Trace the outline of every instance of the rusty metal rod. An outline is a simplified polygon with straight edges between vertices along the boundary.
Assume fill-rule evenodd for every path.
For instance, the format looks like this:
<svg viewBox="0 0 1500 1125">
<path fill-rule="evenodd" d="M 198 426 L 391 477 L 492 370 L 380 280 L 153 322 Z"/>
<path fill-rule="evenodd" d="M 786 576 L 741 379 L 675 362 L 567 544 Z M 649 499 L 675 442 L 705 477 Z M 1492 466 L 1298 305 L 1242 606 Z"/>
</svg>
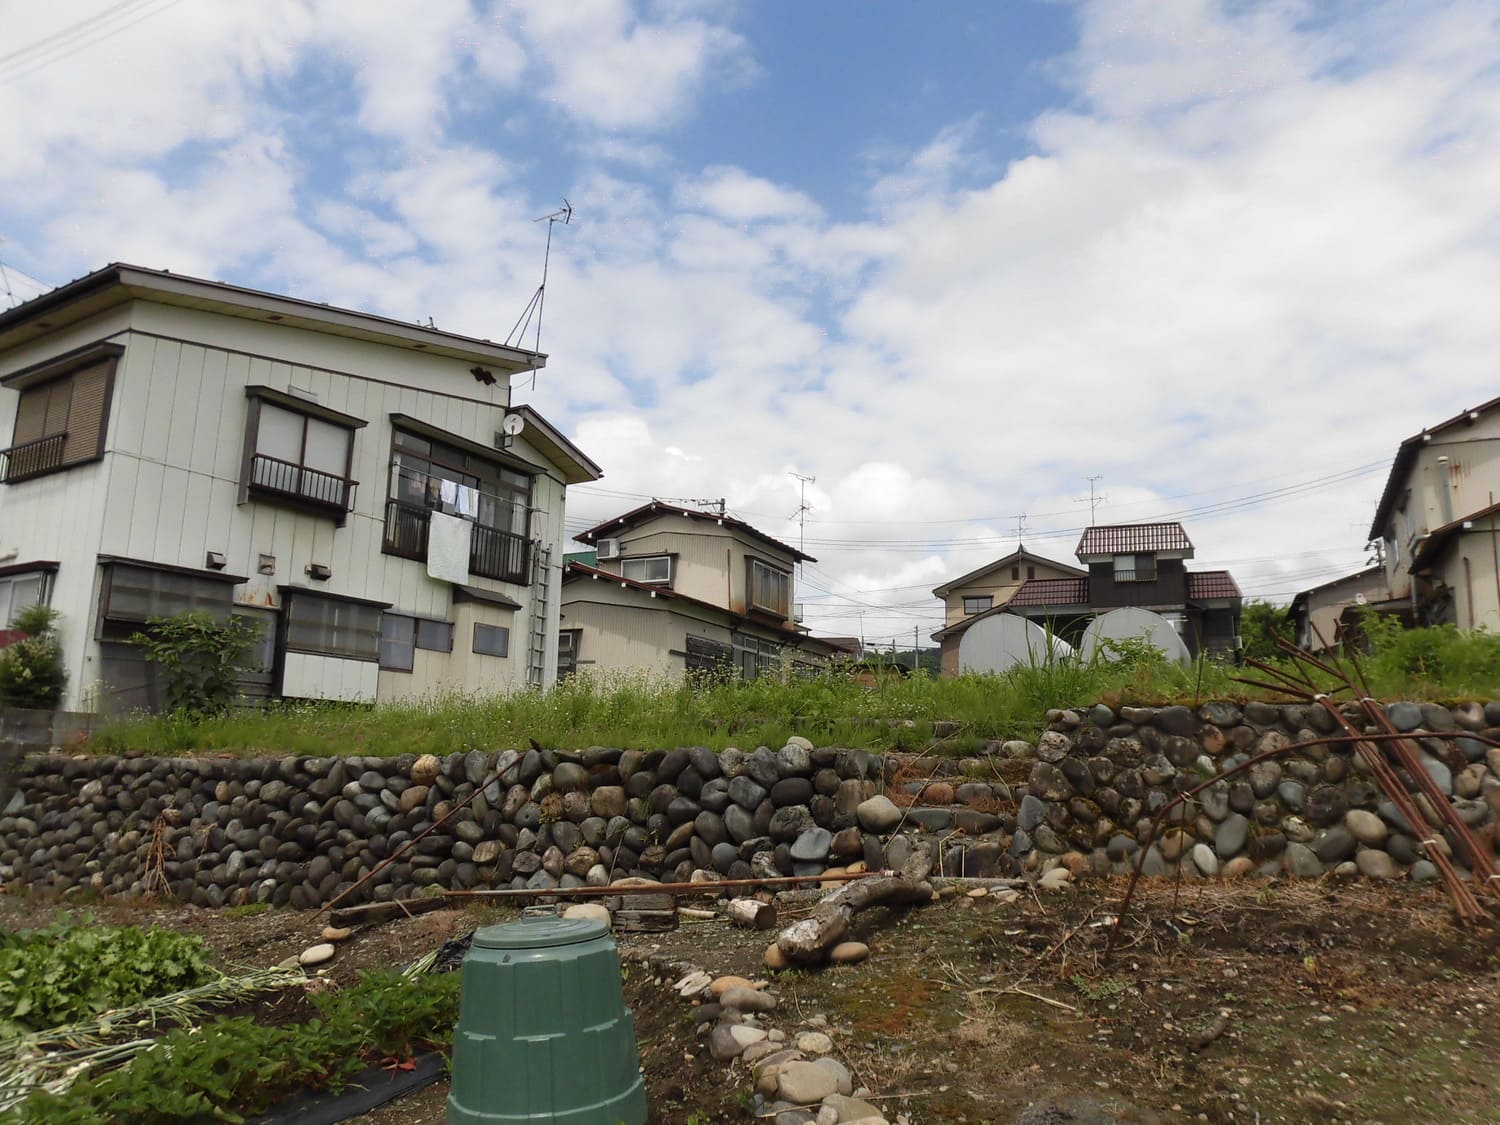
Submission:
<svg viewBox="0 0 1500 1125">
<path fill-rule="evenodd" d="M 635 894 L 711 894 L 726 889 L 815 884 L 825 882 L 844 882 L 884 875 L 889 876 L 897 873 L 891 870 L 852 873 L 839 873 L 811 876 L 789 876 L 696 882 L 624 884 L 603 887 L 543 888 L 501 888 L 444 891 L 443 898 L 501 898 L 546 896 L 551 897 L 604 897 Z"/>
</svg>

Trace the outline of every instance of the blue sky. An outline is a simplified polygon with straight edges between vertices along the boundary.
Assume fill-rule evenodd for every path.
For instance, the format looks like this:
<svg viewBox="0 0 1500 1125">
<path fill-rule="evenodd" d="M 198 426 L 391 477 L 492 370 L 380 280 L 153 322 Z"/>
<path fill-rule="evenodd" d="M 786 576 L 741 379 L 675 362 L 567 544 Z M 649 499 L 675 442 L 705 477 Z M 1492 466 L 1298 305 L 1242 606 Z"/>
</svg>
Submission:
<svg viewBox="0 0 1500 1125">
<path fill-rule="evenodd" d="M 357 0 L 80 0 L 50 5 L 1 0 L 0 253 L 18 297 L 121 259 L 504 338 L 538 283 L 544 227 L 532 221 L 569 197 L 578 221 L 556 235 L 543 343 L 551 362 L 528 398 L 605 467 L 606 479 L 569 497 L 569 526 L 576 531 L 651 497 L 725 497 L 736 514 L 795 541 L 799 473 L 811 476 L 802 599 L 817 630 L 906 640 L 938 622 L 930 588 L 1012 548 L 1024 512 L 1027 546 L 1066 561 L 1086 520 L 1087 476 L 1101 476 L 1100 522 L 1182 518 L 1198 548 L 1196 566 L 1229 566 L 1249 595 L 1279 598 L 1362 565 L 1366 525 L 1398 441 L 1495 393 L 1500 264 L 1500 31 L 1493 2 L 1109 0 L 1044 3 L 755 3 L 726 0 L 431 0 L 418 6 Z"/>
</svg>

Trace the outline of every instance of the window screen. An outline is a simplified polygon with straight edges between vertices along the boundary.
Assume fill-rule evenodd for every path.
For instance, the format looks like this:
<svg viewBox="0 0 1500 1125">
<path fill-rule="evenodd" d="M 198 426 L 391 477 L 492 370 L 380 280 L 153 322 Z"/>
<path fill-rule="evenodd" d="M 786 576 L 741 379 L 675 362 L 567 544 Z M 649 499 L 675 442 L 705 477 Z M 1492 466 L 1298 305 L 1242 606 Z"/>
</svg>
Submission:
<svg viewBox="0 0 1500 1125">
<path fill-rule="evenodd" d="M 286 648 L 291 651 L 371 661 L 379 660 L 382 634 L 382 610 L 378 607 L 297 592 L 288 599 Z"/>
</svg>

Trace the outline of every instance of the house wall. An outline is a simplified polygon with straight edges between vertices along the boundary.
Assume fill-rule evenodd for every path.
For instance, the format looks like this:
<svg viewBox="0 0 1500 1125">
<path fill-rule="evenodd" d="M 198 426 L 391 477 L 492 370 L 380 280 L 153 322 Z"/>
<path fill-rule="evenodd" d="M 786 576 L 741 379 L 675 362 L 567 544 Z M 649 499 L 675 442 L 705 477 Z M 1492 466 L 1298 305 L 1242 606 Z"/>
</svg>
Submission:
<svg viewBox="0 0 1500 1125">
<path fill-rule="evenodd" d="M 1334 643 L 1338 634 L 1338 621 L 1344 610 L 1356 603 L 1362 593 L 1368 601 L 1380 601 L 1388 597 L 1385 574 L 1378 572 L 1373 574 L 1352 576 L 1338 583 L 1309 593 L 1305 621 L 1299 626 L 1298 645 L 1320 651 L 1324 646 L 1318 639 L 1319 635 L 1330 644 Z"/>
<path fill-rule="evenodd" d="M 1430 440 L 1420 445 L 1384 528 L 1387 576 L 1392 597 L 1409 597 L 1411 577 L 1409 571 L 1417 541 L 1433 530 L 1500 501 L 1500 411 L 1492 410 L 1471 424 L 1457 426 L 1433 435 Z M 1439 461 L 1440 457 L 1448 458 L 1446 466 Z"/>
<path fill-rule="evenodd" d="M 100 654 L 92 638 L 98 581 L 97 554 L 113 555 L 201 570 L 208 550 L 224 552 L 229 573 L 249 576 L 233 595 L 240 604 L 277 607 L 277 585 L 308 585 L 325 592 L 390 602 L 396 611 L 455 621 L 450 584 L 428 578 L 425 564 L 380 553 L 392 429 L 389 414 L 400 412 L 489 447 L 505 410 L 508 380 L 498 368 L 496 385 L 483 387 L 467 371 L 473 362 L 202 311 L 140 301 L 0 358 L 0 375 L 90 342 L 108 338 L 126 347 L 116 372 L 103 461 L 0 488 L 0 548 L 16 546 L 21 559 L 60 559 L 52 604 L 63 613 L 62 632 L 70 673 L 68 707 L 80 708 L 96 695 Z M 322 405 L 368 421 L 353 442 L 354 507 L 341 527 L 330 519 L 259 501 L 239 503 L 249 385 L 311 390 Z M 440 672 L 378 676 L 381 694 L 407 695 L 457 683 L 473 690 L 501 690 L 524 682 L 534 589 L 470 575 L 471 585 L 504 593 L 524 606 L 513 615 L 510 659 L 473 657 L 466 639 Z M 535 477 L 531 537 L 553 546 L 546 578 L 544 684 L 554 679 L 565 486 L 554 468 Z M 0 388 L 0 441 L 8 445 L 20 392 Z M 521 436 L 508 452 L 537 466 L 548 464 Z M 327 582 L 311 583 L 306 568 L 315 561 L 333 569 Z M 275 556 L 274 574 L 257 573 L 260 554 Z M 309 690 L 310 671 L 297 667 L 297 691 Z M 346 698 L 348 690 L 340 674 L 334 698 Z M 355 678 L 375 690 L 371 672 Z"/>
<path fill-rule="evenodd" d="M 650 599 L 646 593 L 600 580 L 580 580 L 565 584 L 561 628 L 582 630 L 578 652 L 580 674 L 637 672 L 672 677 L 681 676 L 686 667 L 682 654 L 689 634 L 729 645 L 732 631 L 726 623 L 710 620 L 707 611 L 699 612 L 672 599 Z"/>
<path fill-rule="evenodd" d="M 741 536 L 736 530 L 702 519 L 665 513 L 620 534 L 622 557 L 676 554 L 672 587 L 678 593 L 720 606 L 740 615 L 747 611 L 747 558 L 755 557 L 792 574 L 790 603 L 797 603 L 795 564 L 791 556 L 759 541 Z M 619 574 L 621 560 L 601 560 L 598 568 Z M 789 627 L 794 623 L 789 616 L 784 623 Z"/>
<path fill-rule="evenodd" d="M 1490 517 L 1474 521 L 1474 528 L 1456 535 L 1441 559 L 1435 575 L 1451 592 L 1451 609 L 1443 620 L 1465 629 L 1481 628 L 1500 633 L 1500 558 L 1496 557 L 1500 538 L 1500 520 Z"/>
<path fill-rule="evenodd" d="M 1046 579 L 1076 576 L 1076 571 L 1063 569 L 1043 563 L 1022 561 L 1019 565 L 1020 579 L 1011 578 L 1012 567 L 1007 565 L 953 590 L 944 599 L 944 627 L 950 626 L 972 615 L 964 613 L 963 602 L 965 597 L 991 596 L 995 606 L 1004 604 L 1030 576 L 1039 579 Z M 956 645 L 954 651 L 956 661 Z"/>
<path fill-rule="evenodd" d="M 1157 559 L 1157 578 L 1152 581 L 1118 583 L 1113 579 L 1113 561 L 1098 562 L 1089 564 L 1090 580 L 1090 598 L 1092 606 L 1100 611 L 1127 606 L 1132 606 L 1150 609 L 1157 607 L 1180 609 L 1186 602 L 1186 571 L 1183 559 Z"/>
</svg>

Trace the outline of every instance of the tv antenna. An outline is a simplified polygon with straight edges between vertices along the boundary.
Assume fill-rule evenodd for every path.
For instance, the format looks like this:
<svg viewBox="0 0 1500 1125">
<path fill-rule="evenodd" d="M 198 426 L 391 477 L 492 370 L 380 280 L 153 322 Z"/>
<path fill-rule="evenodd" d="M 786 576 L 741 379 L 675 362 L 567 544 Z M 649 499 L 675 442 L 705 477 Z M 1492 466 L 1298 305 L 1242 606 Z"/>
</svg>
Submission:
<svg viewBox="0 0 1500 1125">
<path fill-rule="evenodd" d="M 1073 502 L 1082 503 L 1088 503 L 1090 507 L 1090 527 L 1095 524 L 1096 511 L 1098 505 L 1107 501 L 1107 495 L 1100 493 L 1096 493 L 1096 482 L 1102 480 L 1102 474 L 1097 474 L 1084 477 L 1089 483 L 1090 493 L 1088 498 L 1078 498 Z"/>
<path fill-rule="evenodd" d="M 1016 517 L 1017 521 L 1017 535 L 1018 549 L 1023 546 L 1023 541 L 1026 528 L 1026 513 L 1022 512 Z"/>
<path fill-rule="evenodd" d="M 805 553 L 805 521 L 806 513 L 813 509 L 806 503 L 806 486 L 810 483 L 815 483 L 815 476 L 790 472 L 789 474 L 799 481 L 800 493 L 799 506 L 791 516 L 799 521 L 799 552 Z"/>
<path fill-rule="evenodd" d="M 540 352 L 541 332 L 546 289 L 550 259 L 550 249 L 554 224 L 560 222 L 569 226 L 574 213 L 573 205 L 564 197 L 562 207 L 546 215 L 536 218 L 534 222 L 547 222 L 547 229 L 542 277 L 540 284 L 505 340 L 506 346 L 511 346 L 513 341 L 518 345 L 523 341 L 534 317 L 536 322 L 532 351 Z M 531 386 L 535 386 L 536 370 L 533 366 Z"/>
</svg>

